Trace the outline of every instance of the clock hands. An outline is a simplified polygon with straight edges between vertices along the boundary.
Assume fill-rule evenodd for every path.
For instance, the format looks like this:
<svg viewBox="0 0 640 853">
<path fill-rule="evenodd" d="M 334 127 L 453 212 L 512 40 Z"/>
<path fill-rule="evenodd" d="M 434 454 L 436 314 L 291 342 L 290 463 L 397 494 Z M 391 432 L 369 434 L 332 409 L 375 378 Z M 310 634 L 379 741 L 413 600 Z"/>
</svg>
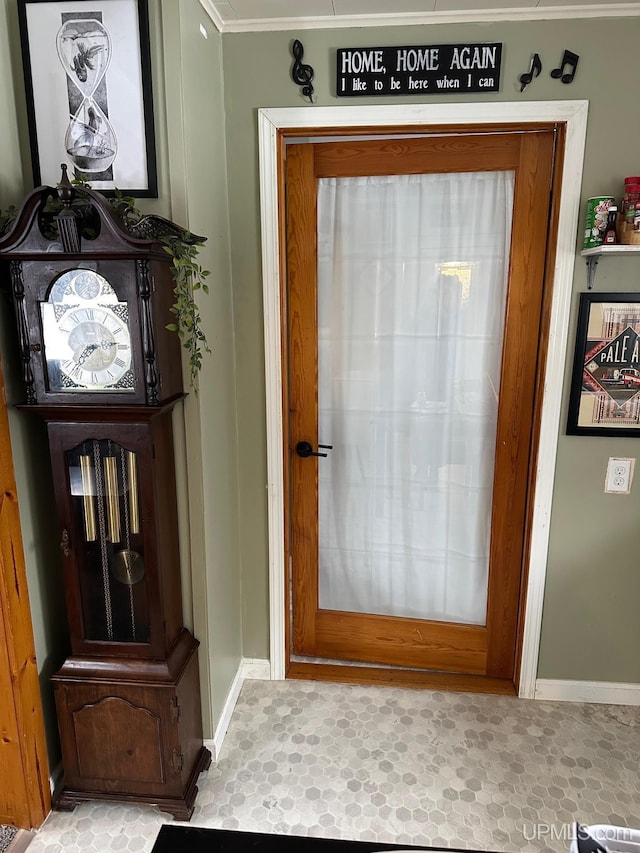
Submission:
<svg viewBox="0 0 640 853">
<path fill-rule="evenodd" d="M 89 357 L 99 346 L 99 344 L 90 344 L 85 346 L 80 354 L 77 359 L 78 366 L 81 366 Z"/>
<path fill-rule="evenodd" d="M 90 357 L 92 353 L 99 349 L 106 351 L 117 345 L 115 341 L 112 342 L 104 340 L 99 343 L 93 343 L 85 346 L 77 359 L 77 364 L 80 366 Z"/>
</svg>

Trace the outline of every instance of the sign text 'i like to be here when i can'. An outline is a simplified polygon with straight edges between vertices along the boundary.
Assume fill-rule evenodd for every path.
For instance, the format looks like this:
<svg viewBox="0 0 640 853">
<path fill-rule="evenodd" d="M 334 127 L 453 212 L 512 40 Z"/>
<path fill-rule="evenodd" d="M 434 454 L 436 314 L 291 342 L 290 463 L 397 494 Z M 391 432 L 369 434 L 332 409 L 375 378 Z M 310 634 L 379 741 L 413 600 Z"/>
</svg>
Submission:
<svg viewBox="0 0 640 853">
<path fill-rule="evenodd" d="M 499 91 L 502 47 L 502 43 L 482 43 L 397 47 L 351 48 L 337 50 L 337 96 L 368 96 L 455 93 L 475 93 Z"/>
</svg>

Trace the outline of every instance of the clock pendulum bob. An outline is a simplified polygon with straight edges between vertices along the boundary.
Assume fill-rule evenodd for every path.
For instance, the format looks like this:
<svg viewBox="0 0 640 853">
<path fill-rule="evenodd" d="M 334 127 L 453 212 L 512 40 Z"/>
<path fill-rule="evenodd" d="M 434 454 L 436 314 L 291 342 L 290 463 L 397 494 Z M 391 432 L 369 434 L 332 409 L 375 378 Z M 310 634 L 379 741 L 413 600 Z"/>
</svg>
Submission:
<svg viewBox="0 0 640 853">
<path fill-rule="evenodd" d="M 71 631 L 72 655 L 53 678 L 66 781 L 56 807 L 68 809 L 89 798 L 152 803 L 186 821 L 193 812 L 198 774 L 210 764 L 210 753 L 203 748 L 196 641 L 182 625 L 178 566 L 178 538 L 172 444 L 171 405 L 154 409 L 121 413 L 122 421 L 113 422 L 114 411 L 91 410 L 89 423 L 47 422 L 59 515 L 63 523 L 62 548 Z"/>
<path fill-rule="evenodd" d="M 203 744 L 196 641 L 183 625 L 182 614 L 172 422 L 172 409 L 183 397 L 180 345 L 177 335 L 165 327 L 172 322 L 173 284 L 170 260 L 160 240 L 168 234 L 186 233 L 163 218 L 150 216 L 130 226 L 118 219 L 103 197 L 89 189 L 73 189 L 65 172 L 58 188 L 39 188 L 26 197 L 11 230 L 0 237 L 0 262 L 12 288 L 26 401 L 19 409 L 38 414 L 47 424 L 57 510 L 72 653 L 53 678 L 64 768 L 64 786 L 56 804 L 61 809 L 92 799 L 155 803 L 181 820 L 191 818 L 199 775 L 212 758 Z M 47 204 L 56 193 L 64 208 L 53 228 Z"/>
</svg>

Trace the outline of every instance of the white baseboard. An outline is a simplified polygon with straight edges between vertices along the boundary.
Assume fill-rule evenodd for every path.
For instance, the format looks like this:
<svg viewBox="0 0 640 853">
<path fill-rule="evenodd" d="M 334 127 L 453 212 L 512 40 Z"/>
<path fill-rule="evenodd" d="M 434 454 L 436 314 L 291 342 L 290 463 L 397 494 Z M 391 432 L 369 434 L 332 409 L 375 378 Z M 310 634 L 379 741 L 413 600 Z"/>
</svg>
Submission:
<svg viewBox="0 0 640 853">
<path fill-rule="evenodd" d="M 636 706 L 640 705 L 640 684 L 632 683 L 594 682 L 548 679 L 536 679 L 535 699 L 546 700 L 609 704 Z"/>
<path fill-rule="evenodd" d="M 238 669 L 230 687 L 223 708 L 213 739 L 212 746 L 207 746 L 212 752 L 214 760 L 219 756 L 221 747 L 227 732 L 236 703 L 245 679 L 270 680 L 270 664 L 268 660 L 243 658 L 240 662 Z"/>
<path fill-rule="evenodd" d="M 209 750 L 212 759 L 212 763 L 215 763 L 217 759 L 216 744 L 215 739 L 209 739 L 205 738 L 203 741 L 203 746 Z"/>
<path fill-rule="evenodd" d="M 244 679 L 241 661 L 230 687 L 226 698 L 220 718 L 218 722 L 214 736 L 214 749 L 213 754 L 216 758 L 220 755 L 220 751 L 241 689 Z"/>
<path fill-rule="evenodd" d="M 243 658 L 241 662 L 241 667 L 244 679 L 257 680 L 271 680 L 271 670 L 270 661 L 265 659 L 255 659 Z"/>
</svg>

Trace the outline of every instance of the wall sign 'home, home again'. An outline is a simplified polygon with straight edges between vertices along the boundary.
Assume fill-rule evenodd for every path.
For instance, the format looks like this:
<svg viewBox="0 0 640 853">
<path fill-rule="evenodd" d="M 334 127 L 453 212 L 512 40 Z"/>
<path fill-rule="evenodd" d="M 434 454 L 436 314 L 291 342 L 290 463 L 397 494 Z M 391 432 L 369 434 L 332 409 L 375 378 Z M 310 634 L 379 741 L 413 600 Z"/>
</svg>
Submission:
<svg viewBox="0 0 640 853">
<path fill-rule="evenodd" d="M 337 96 L 360 96 L 459 93 L 474 93 L 499 91 L 502 47 L 501 43 L 457 44 L 422 46 L 351 48 L 337 50 Z"/>
</svg>

